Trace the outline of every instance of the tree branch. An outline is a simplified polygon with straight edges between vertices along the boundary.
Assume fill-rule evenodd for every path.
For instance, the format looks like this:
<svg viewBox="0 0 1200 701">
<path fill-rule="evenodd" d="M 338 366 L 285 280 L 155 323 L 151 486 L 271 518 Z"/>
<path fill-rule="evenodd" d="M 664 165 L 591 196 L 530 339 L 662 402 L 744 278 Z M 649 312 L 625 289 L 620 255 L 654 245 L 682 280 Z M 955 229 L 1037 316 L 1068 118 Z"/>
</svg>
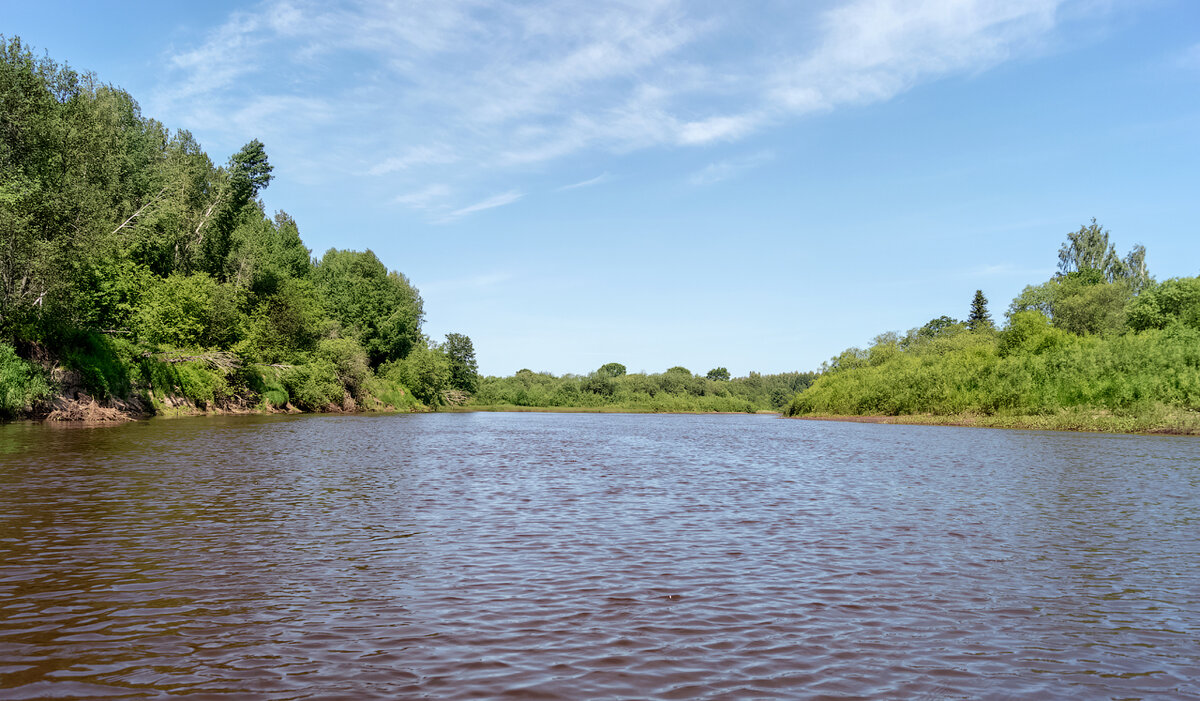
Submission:
<svg viewBox="0 0 1200 701">
<path fill-rule="evenodd" d="M 165 192 L 167 188 L 164 186 L 156 196 L 144 204 L 120 225 L 110 233 L 110 236 L 115 234 L 128 225 L 132 220 L 140 215 L 146 208 L 160 199 Z"/>
</svg>

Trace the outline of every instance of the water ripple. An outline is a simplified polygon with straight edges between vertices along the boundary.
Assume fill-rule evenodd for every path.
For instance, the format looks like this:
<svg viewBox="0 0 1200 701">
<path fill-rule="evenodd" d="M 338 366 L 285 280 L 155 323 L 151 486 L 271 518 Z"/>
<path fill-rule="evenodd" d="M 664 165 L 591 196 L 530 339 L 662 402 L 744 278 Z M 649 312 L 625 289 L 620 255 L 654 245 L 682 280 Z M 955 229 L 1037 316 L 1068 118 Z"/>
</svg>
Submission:
<svg viewBox="0 0 1200 701">
<path fill-rule="evenodd" d="M 0 425 L 0 698 L 204 698 L 232 693 L 258 698 L 665 698 L 1200 698 L 1200 543 L 1200 444 L 1191 438 L 1111 436 L 787 421 L 753 416 L 461 414 L 376 417 L 238 417 L 152 421 L 98 429 Z"/>
</svg>

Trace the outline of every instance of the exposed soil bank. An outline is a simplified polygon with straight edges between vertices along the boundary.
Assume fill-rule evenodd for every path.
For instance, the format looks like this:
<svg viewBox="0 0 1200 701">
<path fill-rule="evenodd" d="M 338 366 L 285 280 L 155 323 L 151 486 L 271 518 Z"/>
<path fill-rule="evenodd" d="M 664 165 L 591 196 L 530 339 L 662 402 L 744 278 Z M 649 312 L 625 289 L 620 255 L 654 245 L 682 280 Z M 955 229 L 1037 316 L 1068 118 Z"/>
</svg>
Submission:
<svg viewBox="0 0 1200 701">
<path fill-rule="evenodd" d="M 156 397 L 152 391 L 144 398 L 136 396 L 126 399 L 112 397 L 98 399 L 81 390 L 76 389 L 58 393 L 43 405 L 30 409 L 18 416 L 17 420 L 57 422 L 104 423 L 120 423 L 157 417 L 174 417 L 241 414 L 294 414 L 307 413 L 289 403 L 281 407 L 259 402 L 255 403 L 236 397 L 220 401 L 197 403 L 185 397 L 172 395 Z M 331 403 L 315 413 L 395 413 L 403 411 L 389 405 L 380 405 L 368 408 L 359 405 L 348 396 L 341 405 Z"/>
</svg>

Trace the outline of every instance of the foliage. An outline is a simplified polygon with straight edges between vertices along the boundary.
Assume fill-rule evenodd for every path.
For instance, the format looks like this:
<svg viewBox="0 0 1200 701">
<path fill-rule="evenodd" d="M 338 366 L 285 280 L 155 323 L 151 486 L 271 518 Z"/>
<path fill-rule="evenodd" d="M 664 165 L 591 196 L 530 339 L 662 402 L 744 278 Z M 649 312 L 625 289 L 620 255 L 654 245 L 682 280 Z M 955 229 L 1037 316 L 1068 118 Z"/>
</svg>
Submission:
<svg viewBox="0 0 1200 701">
<path fill-rule="evenodd" d="M 272 180 L 273 169 L 262 141 L 251 139 L 219 168 L 188 131 L 172 131 L 145 115 L 129 93 L 32 52 L 20 39 L 0 37 L 0 337 L 12 348 L 40 348 L 40 359 L 63 366 L 61 392 L 79 387 L 99 398 L 142 396 L 161 408 L 168 394 L 202 405 L 256 401 L 271 407 L 293 406 L 308 409 L 380 405 L 375 390 L 389 395 L 394 406 L 412 407 L 416 401 L 403 385 L 376 377 L 371 368 L 385 362 L 404 362 L 415 348 L 412 378 L 434 398 L 446 385 L 436 370 L 446 365 L 444 353 L 423 343 L 421 297 L 404 276 L 388 269 L 372 252 L 331 250 L 315 264 L 294 219 L 282 211 L 268 218 L 259 197 Z M 3 354 L 5 401 L 26 408 L 44 395 L 45 374 Z M 470 387 L 474 376 L 474 352 L 467 337 L 457 335 L 447 342 L 456 364 L 455 387 Z"/>
<path fill-rule="evenodd" d="M 917 337 L 922 340 L 926 340 L 959 332 L 967 328 L 966 324 L 946 315 L 942 315 L 931 320 L 915 331 L 912 338 L 906 339 L 906 345 L 917 341 Z"/>
<path fill-rule="evenodd" d="M 726 367 L 718 367 L 710 370 L 706 375 L 706 379 L 716 381 L 729 381 L 731 377 L 730 373 Z"/>
<path fill-rule="evenodd" d="M 290 398 L 291 403 L 298 408 L 309 411 L 322 411 L 332 407 L 341 407 L 346 391 L 339 381 L 337 368 L 333 362 L 323 358 L 318 358 L 309 363 L 288 368 L 281 374 L 280 381 Z"/>
<path fill-rule="evenodd" d="M 1160 284 L 1153 284 L 1142 292 L 1130 302 L 1127 308 L 1127 321 L 1129 328 L 1135 331 L 1142 331 L 1150 329 L 1163 329 L 1177 323 L 1191 328 L 1200 328 L 1200 277 L 1169 279 Z"/>
<path fill-rule="evenodd" d="M 1070 407 L 1087 406 L 1117 412 L 1137 412 L 1157 404 L 1200 410 L 1200 332 L 1190 329 L 1129 334 L 1112 338 L 1073 335 L 1050 326 L 1038 312 L 1022 312 L 999 337 L 973 334 L 936 342 L 921 350 L 898 354 L 883 365 L 824 375 L 787 407 L 790 414 L 856 414 L 879 415 L 924 414 L 947 415 L 963 413 L 1021 415 L 1051 414 Z"/>
<path fill-rule="evenodd" d="M 363 398 L 371 374 L 366 352 L 355 339 L 341 338 L 321 339 L 314 355 L 317 362 L 327 362 L 334 368 L 335 376 L 339 384 L 354 398 Z"/>
<path fill-rule="evenodd" d="M 1148 285 L 1151 280 L 1145 261 L 1145 248 L 1139 244 L 1135 245 L 1124 259 L 1118 256 L 1114 245 L 1109 243 L 1109 233 L 1093 218 L 1089 224 L 1081 226 L 1078 231 L 1068 233 L 1067 241 L 1060 247 L 1058 269 L 1061 277 L 1076 272 L 1097 271 L 1105 282 L 1126 281 L 1135 292 Z"/>
<path fill-rule="evenodd" d="M 449 359 L 441 349 L 423 342 L 411 350 L 404 358 L 387 362 L 378 368 L 378 375 L 409 389 L 418 400 L 427 405 L 434 406 L 442 403 L 442 393 L 449 388 L 451 372 Z"/>
<path fill-rule="evenodd" d="M 29 410 L 35 405 L 47 399 L 51 393 L 51 389 L 42 371 L 35 365 L 18 357 L 14 347 L 5 343 L 0 343 L 0 417 L 10 418 Z"/>
<path fill-rule="evenodd" d="M 612 376 L 605 366 L 587 376 L 568 375 L 560 376 L 523 370 L 510 377 L 484 377 L 472 403 L 477 406 L 500 406 L 590 409 L 661 412 L 745 412 L 777 410 L 813 380 L 814 373 L 788 373 L 764 376 L 757 373 L 729 380 L 694 376 L 684 368 L 676 367 L 659 374 L 629 373 Z"/>
<path fill-rule="evenodd" d="M 976 290 L 975 294 L 972 301 L 969 315 L 966 324 L 967 328 L 971 331 L 979 331 L 992 328 L 993 324 L 990 314 L 987 307 L 988 301 L 981 290 Z"/>
<path fill-rule="evenodd" d="M 446 334 L 446 340 L 442 347 L 449 363 L 450 375 L 448 384 L 450 388 L 460 390 L 472 394 L 477 391 L 479 381 L 478 368 L 473 343 L 468 336 L 456 333 Z"/>
<path fill-rule="evenodd" d="M 338 321 L 347 332 L 355 336 L 367 351 L 373 366 L 388 361 L 404 358 L 421 341 L 420 328 L 423 317 L 423 303 L 418 293 L 404 276 L 397 272 L 388 270 L 372 251 L 360 252 L 329 249 L 314 270 L 318 291 L 326 303 L 330 316 Z"/>
<path fill-rule="evenodd" d="M 867 350 L 851 348 L 824 365 L 822 375 L 787 406 L 789 415 L 871 414 L 893 416 L 929 415 L 939 417 L 1001 417 L 981 425 L 1145 427 L 1157 420 L 1177 421 L 1200 408 L 1200 278 L 1181 278 L 1155 284 L 1145 268 L 1145 251 L 1139 246 L 1123 260 L 1117 257 L 1106 232 L 1094 222 L 1070 235 L 1060 251 L 1060 274 L 1040 285 L 1027 287 L 1009 306 L 1007 326 L 997 334 L 954 333 L 956 323 L 945 317 L 908 332 L 898 344 L 895 334 L 881 334 Z"/>
<path fill-rule="evenodd" d="M 191 275 L 174 274 L 164 279 L 158 279 L 147 289 L 136 312 L 130 320 L 138 339 L 156 346 L 207 348 L 228 347 L 237 336 L 240 319 L 236 294 L 232 287 L 220 284 L 205 272 Z"/>
</svg>

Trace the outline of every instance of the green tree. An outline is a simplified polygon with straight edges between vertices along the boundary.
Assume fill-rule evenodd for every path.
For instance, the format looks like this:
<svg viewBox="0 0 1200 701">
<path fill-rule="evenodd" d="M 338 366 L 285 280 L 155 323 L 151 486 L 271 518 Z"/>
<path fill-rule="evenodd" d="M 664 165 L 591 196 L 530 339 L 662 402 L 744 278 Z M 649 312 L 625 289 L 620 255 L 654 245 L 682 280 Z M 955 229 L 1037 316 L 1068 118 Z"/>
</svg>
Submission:
<svg viewBox="0 0 1200 701">
<path fill-rule="evenodd" d="M 305 354 L 313 350 L 322 337 L 330 334 L 330 328 L 338 325 L 330 320 L 326 307 L 312 281 L 305 278 L 287 278 L 270 294 L 259 298 L 247 320 L 248 329 L 245 340 L 234 349 L 251 362 L 288 363 L 302 361 Z"/>
<path fill-rule="evenodd" d="M 1195 328 L 1200 328 L 1200 277 L 1169 279 L 1160 284 L 1150 286 L 1131 301 L 1128 307 L 1128 326 L 1135 331 L 1142 331 L 1150 329 L 1164 329 L 1176 323 Z"/>
<path fill-rule="evenodd" d="M 229 257 L 233 247 L 234 230 L 248 217 L 254 219 L 261 217 L 261 207 L 255 198 L 270 182 L 272 167 L 269 163 L 262 143 L 255 138 L 230 158 L 223 175 L 223 181 L 218 184 L 215 198 L 206 211 L 206 216 L 197 228 L 198 236 L 196 250 L 200 256 L 197 262 L 201 269 L 223 278 L 229 271 Z M 211 226 L 207 219 L 211 213 Z"/>
<path fill-rule="evenodd" d="M 1119 257 L 1113 244 L 1109 240 L 1109 233 L 1093 217 L 1090 224 L 1084 225 L 1077 231 L 1068 233 L 1066 242 L 1060 247 L 1058 269 L 1060 276 L 1091 270 L 1098 271 L 1106 282 L 1127 280 L 1136 294 L 1151 281 L 1145 261 L 1145 248 L 1137 243 L 1124 258 Z"/>
<path fill-rule="evenodd" d="M 625 366 L 620 363 L 612 362 L 601 366 L 596 372 L 600 377 L 615 378 L 620 377 L 625 375 L 627 371 Z"/>
<path fill-rule="evenodd" d="M 970 331 L 979 331 L 993 328 L 993 324 L 987 307 L 988 301 L 981 290 L 977 290 L 973 298 L 969 315 L 966 323 L 967 327 Z"/>
<path fill-rule="evenodd" d="M 436 347 L 432 347 L 423 341 L 413 347 L 405 358 L 385 363 L 379 367 L 379 374 L 408 388 L 416 398 L 426 405 L 435 406 L 442 403 L 442 393 L 449 387 L 450 373 L 450 365 L 446 354 Z"/>
<path fill-rule="evenodd" d="M 330 316 L 339 321 L 344 329 L 357 338 L 367 351 L 373 366 L 392 360 L 403 358 L 421 342 L 420 328 L 424 316 L 421 297 L 402 274 L 387 269 L 370 250 L 363 252 L 329 249 L 316 267 L 314 273 L 318 288 L 327 305 Z"/>
<path fill-rule="evenodd" d="M 943 315 L 929 321 L 918 330 L 919 335 L 926 338 L 935 338 L 952 332 L 960 327 L 962 323 L 955 319 L 945 315 Z M 986 300 L 984 302 L 986 308 Z"/>
<path fill-rule="evenodd" d="M 477 391 L 479 379 L 477 362 L 472 341 L 467 335 L 455 333 L 446 334 L 446 342 L 441 346 L 447 357 L 449 364 L 450 375 L 448 383 L 450 388 L 457 389 L 473 394 Z"/>
<path fill-rule="evenodd" d="M 272 179 L 271 173 L 274 168 L 269 164 L 264 145 L 257 138 L 242 147 L 239 152 L 230 157 L 229 166 L 231 195 L 235 208 L 239 208 L 255 198 L 260 190 L 266 187 Z"/>
<path fill-rule="evenodd" d="M 204 272 L 188 276 L 176 274 L 157 282 L 146 293 L 134 319 L 137 338 L 154 345 L 164 345 L 182 348 L 200 348 L 227 347 L 237 335 L 238 313 L 232 290 L 222 285 Z"/>
<path fill-rule="evenodd" d="M 731 378 L 730 372 L 724 367 L 718 367 L 712 369 L 707 373 L 706 377 L 708 380 L 721 381 L 729 381 Z"/>
</svg>

